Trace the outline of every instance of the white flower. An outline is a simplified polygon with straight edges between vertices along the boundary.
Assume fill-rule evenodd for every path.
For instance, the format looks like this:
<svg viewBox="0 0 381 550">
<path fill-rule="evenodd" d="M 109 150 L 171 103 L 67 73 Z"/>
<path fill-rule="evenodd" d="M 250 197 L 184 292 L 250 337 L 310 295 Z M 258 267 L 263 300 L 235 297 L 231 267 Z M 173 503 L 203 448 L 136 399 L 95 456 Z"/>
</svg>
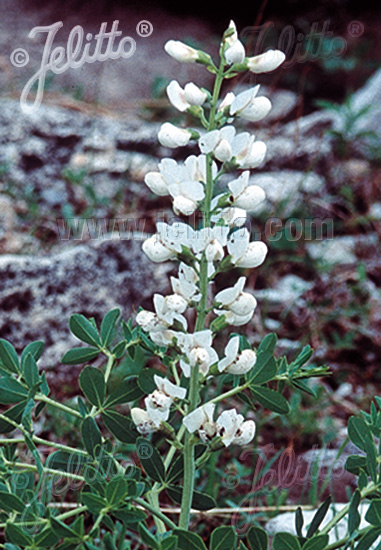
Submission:
<svg viewBox="0 0 381 550">
<path fill-rule="evenodd" d="M 182 313 L 186 310 L 188 303 L 186 299 L 180 295 L 175 293 L 176 294 L 169 295 L 165 297 L 165 305 L 167 309 L 173 311 L 177 313 Z"/>
<path fill-rule="evenodd" d="M 218 356 L 212 345 L 213 335 L 210 329 L 204 329 L 206 330 L 196 332 L 192 334 L 184 334 L 182 339 L 179 340 L 179 346 L 187 360 L 183 359 L 180 360 L 180 366 L 185 377 L 189 378 L 191 373 L 191 368 L 199 365 L 200 373 L 205 376 L 208 374 L 210 366 L 218 361 Z"/>
<path fill-rule="evenodd" d="M 245 224 L 247 215 L 245 210 L 241 208 L 234 207 L 224 207 L 221 209 L 217 208 L 218 203 L 222 195 L 217 195 L 219 196 L 214 197 L 211 203 L 211 207 L 212 211 L 216 211 L 216 213 L 212 214 L 211 219 L 212 223 L 217 223 L 221 220 L 230 227 L 240 227 Z"/>
<path fill-rule="evenodd" d="M 167 53 L 176 60 L 182 62 L 196 62 L 199 57 L 198 51 L 193 48 L 188 46 L 180 41 L 170 40 L 165 44 L 164 48 Z"/>
<path fill-rule="evenodd" d="M 143 435 L 147 435 L 158 430 L 156 426 L 151 419 L 147 411 L 136 407 L 131 409 L 131 416 L 133 421 L 136 426 L 138 431 Z"/>
<path fill-rule="evenodd" d="M 207 94 L 199 88 L 193 83 L 189 83 L 185 85 L 183 90 L 176 80 L 172 80 L 167 87 L 167 95 L 172 105 L 180 111 L 183 112 L 190 108 L 192 105 L 199 106 L 203 105 L 207 98 Z"/>
<path fill-rule="evenodd" d="M 218 435 L 221 437 L 223 444 L 227 447 L 232 444 L 237 444 L 244 445 L 249 443 L 253 438 L 255 434 L 255 423 L 251 420 L 245 422 L 243 416 L 237 413 L 236 409 L 231 409 L 221 413 L 216 422 L 217 430 Z"/>
<path fill-rule="evenodd" d="M 193 180 L 185 181 L 178 184 L 177 183 L 169 185 L 168 189 L 170 194 L 173 198 L 173 209 L 176 214 L 182 214 L 186 216 L 192 215 L 198 207 L 198 203 L 203 199 L 205 195 L 204 188 L 202 184 Z"/>
<path fill-rule="evenodd" d="M 268 114 L 271 109 L 271 103 L 269 99 L 263 96 L 256 97 L 260 86 L 258 85 L 237 95 L 230 106 L 230 115 L 237 115 L 249 121 L 254 122 L 261 120 Z"/>
<path fill-rule="evenodd" d="M 254 351 L 250 349 L 246 349 L 239 353 L 239 343 L 240 341 L 239 336 L 232 337 L 225 348 L 225 357 L 218 363 L 218 370 L 221 372 L 225 372 L 236 375 L 242 375 L 248 372 L 255 365 L 256 359 L 256 355 Z"/>
<path fill-rule="evenodd" d="M 214 437 L 216 433 L 216 425 L 213 420 L 213 416 L 215 408 L 215 404 L 208 403 L 208 404 L 202 406 L 197 408 L 189 414 L 183 418 L 183 423 L 189 432 L 192 433 L 198 431 L 201 439 L 206 442 Z"/>
<path fill-rule="evenodd" d="M 207 227 L 203 228 L 196 232 L 194 240 L 192 244 L 192 248 L 197 257 L 201 258 L 203 252 L 205 252 L 205 256 L 208 262 L 222 261 L 224 255 L 224 251 L 223 247 L 226 246 L 227 240 L 227 236 L 229 232 L 229 228 L 225 226 L 214 226 L 213 228 Z"/>
<path fill-rule="evenodd" d="M 177 337 L 179 333 L 173 330 L 169 329 L 164 329 L 162 330 L 153 332 L 149 332 L 151 340 L 157 345 L 161 347 L 165 347 L 171 344 L 172 344 L 173 339 Z"/>
<path fill-rule="evenodd" d="M 191 138 L 191 132 L 185 129 L 179 128 L 170 123 L 166 122 L 161 127 L 158 134 L 158 139 L 161 144 L 166 147 L 173 148 L 187 145 Z"/>
<path fill-rule="evenodd" d="M 237 267 L 252 268 L 259 266 L 264 262 L 268 250 L 266 244 L 260 241 L 249 242 L 250 238 L 250 234 L 246 228 L 235 231 L 228 240 L 227 247 L 228 251 L 231 256 L 232 263 Z"/>
<path fill-rule="evenodd" d="M 281 65 L 285 59 L 285 54 L 279 50 L 270 50 L 260 55 L 250 57 L 246 59 L 246 65 L 249 70 L 257 74 L 260 73 L 273 71 Z"/>
<path fill-rule="evenodd" d="M 229 310 L 239 316 L 243 316 L 252 315 L 256 307 L 257 303 L 253 295 L 243 291 L 244 286 L 246 281 L 246 277 L 240 277 L 234 287 L 224 289 L 215 295 L 215 302 L 218 303 L 219 308 Z"/>
<path fill-rule="evenodd" d="M 154 294 L 153 301 L 157 317 L 161 322 L 162 324 L 166 325 L 165 328 L 168 328 L 173 325 L 176 321 L 182 325 L 185 330 L 187 327 L 186 319 L 175 309 L 172 306 L 172 302 L 167 300 L 168 297 L 165 297 L 159 294 Z"/>
<path fill-rule="evenodd" d="M 224 111 L 225 109 L 231 105 L 235 98 L 235 94 L 232 92 L 228 92 L 223 100 L 220 104 L 218 110 L 220 111 Z"/>
<path fill-rule="evenodd" d="M 171 398 L 172 400 L 177 399 L 184 399 L 187 393 L 186 389 L 178 386 L 172 383 L 167 379 L 161 377 L 157 375 L 154 375 L 154 381 L 158 390 Z"/>
<path fill-rule="evenodd" d="M 160 428 L 161 423 L 167 420 L 169 416 L 170 412 L 170 408 L 172 403 L 172 399 L 160 391 L 156 390 L 148 396 L 144 401 L 146 408 L 147 412 L 152 423 L 158 428 Z"/>
<path fill-rule="evenodd" d="M 229 161 L 234 158 L 240 168 L 254 168 L 258 166 L 263 162 L 266 152 L 266 144 L 260 141 L 255 142 L 255 137 L 246 132 L 236 135 L 236 129 L 232 126 L 228 125 L 220 130 L 214 130 L 203 135 L 199 140 L 199 146 L 202 153 L 207 154 L 213 152 L 214 156 L 222 162 Z"/>
<path fill-rule="evenodd" d="M 193 268 L 183 263 L 180 263 L 179 268 L 179 274 L 178 278 L 171 277 L 171 283 L 173 291 L 178 295 L 183 297 L 187 302 L 193 301 L 198 302 L 201 297 L 197 283 L 199 279 L 198 275 Z"/>
<path fill-rule="evenodd" d="M 233 202 L 234 206 L 250 211 L 255 211 L 260 204 L 265 200 L 266 196 L 264 191 L 260 186 L 254 185 L 248 186 L 250 173 L 249 171 L 245 171 L 236 179 L 230 182 L 228 186 L 232 194 Z"/>
<path fill-rule="evenodd" d="M 231 46 L 224 52 L 225 59 L 228 64 L 241 63 L 244 61 L 245 57 L 245 49 L 242 43 L 237 39 L 232 46 Z"/>
<path fill-rule="evenodd" d="M 155 313 L 149 311 L 143 310 L 137 314 L 136 319 L 137 324 L 142 327 L 144 331 L 151 332 L 158 332 L 164 330 L 168 327 L 168 324 L 159 319 Z"/>
<path fill-rule="evenodd" d="M 224 33 L 230 35 L 225 38 L 226 45 L 227 44 L 230 48 L 238 39 L 238 35 L 237 31 L 236 26 L 233 20 L 230 20 L 228 29 Z"/>
<path fill-rule="evenodd" d="M 143 244 L 142 248 L 145 254 L 153 261 L 157 263 L 176 258 L 176 255 L 182 251 L 182 245 L 189 247 L 194 237 L 194 230 L 188 225 L 181 222 L 177 222 L 171 225 L 163 222 L 157 222 L 157 233 L 148 238 Z"/>
<path fill-rule="evenodd" d="M 169 194 L 168 185 L 161 174 L 157 172 L 148 172 L 145 177 L 144 180 L 146 184 L 152 192 L 159 196 L 165 196 Z"/>
</svg>

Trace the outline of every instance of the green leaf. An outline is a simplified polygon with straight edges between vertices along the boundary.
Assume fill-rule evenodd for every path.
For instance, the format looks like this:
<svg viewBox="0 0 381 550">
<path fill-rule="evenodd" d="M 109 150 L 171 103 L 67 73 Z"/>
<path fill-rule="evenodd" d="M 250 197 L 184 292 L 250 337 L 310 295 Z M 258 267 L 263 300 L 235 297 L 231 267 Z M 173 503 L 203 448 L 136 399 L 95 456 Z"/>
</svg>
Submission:
<svg viewBox="0 0 381 550">
<path fill-rule="evenodd" d="M 307 534 L 307 538 L 309 538 L 313 536 L 320 526 L 322 522 L 328 511 L 331 504 L 331 497 L 328 497 L 320 506 L 317 511 L 308 529 Z"/>
<path fill-rule="evenodd" d="M 372 437 L 366 437 L 365 443 L 367 456 L 366 457 L 367 467 L 371 478 L 374 483 L 377 483 L 377 471 L 378 467 L 377 462 L 377 456 L 374 441 Z"/>
<path fill-rule="evenodd" d="M 81 434 L 83 442 L 88 453 L 94 458 L 96 457 L 96 451 L 97 446 L 101 446 L 102 442 L 102 437 L 99 429 L 93 417 L 89 416 L 83 420 L 81 428 Z"/>
<path fill-rule="evenodd" d="M 63 522 L 51 516 L 50 520 L 52 528 L 57 536 L 61 538 L 77 539 L 78 537 L 77 533 L 69 526 L 67 525 Z"/>
<path fill-rule="evenodd" d="M 5 491 L 0 491 L 0 508 L 7 512 L 11 512 L 15 511 L 16 512 L 23 513 L 25 506 L 24 502 L 16 495 Z"/>
<path fill-rule="evenodd" d="M 35 385 L 39 383 L 40 379 L 38 368 L 35 360 L 31 353 L 28 353 L 25 359 L 23 373 L 24 371 L 24 378 L 28 388 L 32 389 Z"/>
<path fill-rule="evenodd" d="M 155 550 L 159 550 L 160 546 L 158 542 L 148 529 L 143 523 L 139 523 L 138 527 L 138 531 L 141 539 L 144 544 L 149 548 Z"/>
<path fill-rule="evenodd" d="M 92 322 L 87 319 L 83 315 L 79 314 L 73 314 L 70 318 L 69 325 L 72 332 L 78 339 L 90 345 L 101 347 L 101 342 L 97 331 Z"/>
<path fill-rule="evenodd" d="M 287 401 L 284 396 L 277 392 L 266 387 L 258 386 L 251 386 L 250 384 L 250 389 L 253 395 L 262 405 L 270 410 L 275 412 L 279 414 L 288 414 L 289 410 L 289 405 Z"/>
<path fill-rule="evenodd" d="M 142 391 L 137 382 L 137 377 L 128 377 L 123 380 L 116 388 L 115 390 L 111 392 L 109 396 L 108 396 L 104 405 L 105 408 L 112 407 L 117 405 L 131 402 L 136 400 L 143 396 L 145 393 Z"/>
<path fill-rule="evenodd" d="M 18 356 L 13 346 L 6 340 L 0 338 L 0 364 L 7 370 L 12 373 L 19 374 L 19 361 Z"/>
<path fill-rule="evenodd" d="M 5 550 L 21 550 L 20 547 L 11 543 L 6 543 L 5 546 Z"/>
<path fill-rule="evenodd" d="M 24 400 L 5 411 L 2 414 L 15 422 L 20 423 L 25 408 L 28 400 Z M 9 433 L 16 429 L 16 427 L 2 419 L 0 419 L 0 434 Z"/>
<path fill-rule="evenodd" d="M 373 528 L 362 536 L 355 548 L 355 550 L 368 550 L 380 535 L 381 533 L 381 529 L 379 528 Z"/>
<path fill-rule="evenodd" d="M 98 495 L 93 493 L 87 492 L 81 492 L 81 501 L 83 505 L 87 506 L 87 507 L 91 514 L 97 515 L 104 509 L 107 507 L 107 503 L 105 499 Z"/>
<path fill-rule="evenodd" d="M 103 346 L 106 347 L 111 343 L 113 336 L 114 329 L 116 321 L 120 314 L 120 309 L 118 308 L 110 311 L 106 314 L 102 321 L 101 326 L 101 338 Z"/>
<path fill-rule="evenodd" d="M 156 369 L 148 368 L 144 368 L 138 376 L 138 384 L 144 394 L 148 394 L 153 392 L 156 388 L 156 385 L 154 381 L 154 375 L 162 376 L 163 374 L 162 372 Z"/>
<path fill-rule="evenodd" d="M 178 550 L 207 550 L 205 545 L 202 539 L 198 534 L 178 529 L 175 529 L 173 532 L 174 535 L 178 537 Z"/>
<path fill-rule="evenodd" d="M 258 354 L 262 352 L 267 352 L 273 354 L 274 352 L 277 340 L 277 336 L 275 333 L 271 333 L 267 335 L 266 335 L 261 342 L 258 348 Z"/>
<path fill-rule="evenodd" d="M 216 507 L 216 503 L 214 499 L 208 495 L 204 493 L 194 490 L 192 500 L 192 508 L 202 511 L 211 509 Z M 166 487 L 166 491 L 169 497 L 177 504 L 181 504 L 183 489 L 183 487 L 170 485 L 171 486 Z"/>
<path fill-rule="evenodd" d="M 28 390 L 17 381 L 16 379 L 9 376 L 3 376 L 0 380 L 0 404 L 12 404 L 17 403 L 21 401 L 25 401 L 28 396 Z"/>
<path fill-rule="evenodd" d="M 91 404 L 99 408 L 101 408 L 103 404 L 105 396 L 105 388 L 106 388 L 104 376 L 102 372 L 98 369 L 90 366 L 86 366 L 80 374 L 79 379 L 79 384 L 83 393 Z"/>
<path fill-rule="evenodd" d="M 114 506 L 119 504 L 126 496 L 128 492 L 128 488 L 127 481 L 121 476 L 116 476 L 109 481 L 106 488 L 106 498 L 109 505 Z"/>
<path fill-rule="evenodd" d="M 315 390 L 309 387 L 307 383 L 305 381 L 296 379 L 295 380 L 291 380 L 292 385 L 296 388 L 314 397 L 317 395 Z"/>
<path fill-rule="evenodd" d="M 303 538 L 302 530 L 304 523 L 304 519 L 302 511 L 300 507 L 298 507 L 296 511 L 295 520 L 295 526 L 297 535 L 299 538 Z"/>
<path fill-rule="evenodd" d="M 251 550 L 268 550 L 268 536 L 265 530 L 261 528 L 256 526 L 252 526 L 249 530 L 247 534 L 247 539 Z"/>
<path fill-rule="evenodd" d="M 297 537 L 289 533 L 276 533 L 273 542 L 273 550 L 301 550 L 301 546 Z"/>
<path fill-rule="evenodd" d="M 114 510 L 112 513 L 115 517 L 124 523 L 138 523 L 143 521 L 148 517 L 141 509 L 126 507 L 127 506 L 117 509 L 119 510 Z"/>
<path fill-rule="evenodd" d="M 30 353 L 36 362 L 39 360 L 42 355 L 44 348 L 44 342 L 42 341 L 36 341 L 29 343 L 23 350 L 21 356 L 21 370 L 24 371 L 24 366 L 25 360 L 28 354 Z"/>
<path fill-rule="evenodd" d="M 124 415 L 112 410 L 102 411 L 101 417 L 108 431 L 110 431 L 112 435 L 120 441 L 124 443 L 134 443 L 139 435 L 134 426 L 132 422 Z"/>
<path fill-rule="evenodd" d="M 211 539 L 211 543 L 210 550 L 234 550 L 236 546 L 237 540 L 237 536 L 236 532 L 232 526 L 222 526 L 217 528 L 212 532 Z"/>
<path fill-rule="evenodd" d="M 77 454 L 70 452 L 59 450 L 50 454 L 47 459 L 47 467 L 57 470 L 76 474 L 80 474 L 84 465 L 90 460 L 87 457 L 81 454 Z"/>
<path fill-rule="evenodd" d="M 177 550 L 178 546 L 178 537 L 174 536 L 175 535 L 170 535 L 161 541 L 161 550 Z"/>
<path fill-rule="evenodd" d="M 127 344 L 127 343 L 124 339 L 117 344 L 115 346 L 112 350 L 112 354 L 118 359 L 120 359 L 123 355 L 125 351 Z"/>
<path fill-rule="evenodd" d="M 329 540 L 329 535 L 323 534 L 319 534 L 307 540 L 303 546 L 303 550 L 324 550 L 328 544 Z"/>
<path fill-rule="evenodd" d="M 360 489 L 356 489 L 353 494 L 350 501 L 350 505 L 348 513 L 348 529 L 349 535 L 353 534 L 359 526 L 361 521 L 361 517 L 358 511 L 359 506 L 361 501 L 361 494 L 359 490 Z"/>
<path fill-rule="evenodd" d="M 266 351 L 262 352 L 259 352 L 257 356 L 257 360 L 252 370 L 248 374 L 249 379 L 250 383 L 259 385 L 267 382 L 273 379 L 277 372 L 277 365 L 275 360 L 272 354 Z"/>
<path fill-rule="evenodd" d="M 74 365 L 84 363 L 90 361 L 98 356 L 101 350 L 95 348 L 89 347 L 81 347 L 79 348 L 74 348 L 65 353 L 65 354 L 61 361 L 64 364 Z"/>
<path fill-rule="evenodd" d="M 375 499 L 373 500 L 372 500 L 369 508 L 366 514 L 365 518 L 368 523 L 377 527 L 381 527 L 381 499 Z"/>
<path fill-rule="evenodd" d="M 367 461 L 365 456 L 354 455 L 350 455 L 347 459 L 345 465 L 345 469 L 351 473 L 355 475 L 360 475 L 360 470 L 363 469 L 367 469 Z"/>
<path fill-rule="evenodd" d="M 14 544 L 18 545 L 22 547 L 30 546 L 32 543 L 32 538 L 28 532 L 13 523 L 7 523 L 5 530 L 5 534 L 6 540 Z"/>
<path fill-rule="evenodd" d="M 158 482 L 164 482 L 165 478 L 165 467 L 160 455 L 151 442 L 147 439 L 142 437 L 138 437 L 136 444 L 137 454 L 144 469 L 149 476 L 154 480 Z"/>
<path fill-rule="evenodd" d="M 34 542 L 37 547 L 50 548 L 54 547 L 58 542 L 59 538 L 50 527 L 47 527 L 35 536 L 34 541 Z"/>
<path fill-rule="evenodd" d="M 348 425 L 348 435 L 351 441 L 358 447 L 366 453 L 366 439 L 371 438 L 371 434 L 370 429 L 362 417 L 357 417 L 353 416 L 349 418 Z"/>
</svg>

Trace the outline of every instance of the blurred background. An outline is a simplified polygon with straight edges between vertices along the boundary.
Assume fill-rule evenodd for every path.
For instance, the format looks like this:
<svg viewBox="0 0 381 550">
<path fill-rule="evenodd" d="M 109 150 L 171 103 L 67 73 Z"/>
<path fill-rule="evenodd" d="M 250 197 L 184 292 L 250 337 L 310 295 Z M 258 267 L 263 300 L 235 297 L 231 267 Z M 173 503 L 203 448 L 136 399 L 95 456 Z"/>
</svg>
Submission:
<svg viewBox="0 0 381 550">
<path fill-rule="evenodd" d="M 151 265 L 140 252 L 144 234 L 154 232 L 156 219 L 172 217 L 168 200 L 153 196 L 143 183 L 145 173 L 156 168 L 161 157 L 173 155 L 180 160 L 198 149 L 191 147 L 173 152 L 158 146 L 157 131 L 164 119 L 182 125 L 187 119 L 170 107 L 164 90 L 171 79 L 209 87 L 212 77 L 202 67 L 174 62 L 162 49 L 167 39 L 178 39 L 216 55 L 221 35 L 233 17 L 250 56 L 275 47 L 287 52 L 287 60 L 281 69 L 266 75 L 244 75 L 230 81 L 224 91 L 237 91 L 260 82 L 274 109 L 262 124 L 241 124 L 266 142 L 269 148 L 265 164 L 253 172 L 252 182 L 265 187 L 267 204 L 249 220 L 253 233 L 267 242 L 271 251 L 264 265 L 248 274 L 250 287 L 259 302 L 257 312 L 245 335 L 254 346 L 270 331 L 278 334 L 278 352 L 293 357 L 304 344 L 315 348 L 314 362 L 331 366 L 332 376 L 316 383 L 315 395 L 291 396 L 292 411 L 286 420 L 270 415 L 259 421 L 259 443 L 294 448 L 305 455 L 305 464 L 311 464 L 317 457 L 308 453 L 312 447 L 335 450 L 324 465 L 332 469 L 345 434 L 347 416 L 368 405 L 381 386 L 381 259 L 380 255 L 381 203 L 380 130 L 381 126 L 380 13 L 370 1 L 329 0 L 310 4 L 299 0 L 222 4 L 200 2 L 128 2 L 123 0 L 1 1 L 0 89 L 0 337 L 9 339 L 19 350 L 34 339 L 45 339 L 47 349 L 40 364 L 47 369 L 50 386 L 64 400 L 77 392 L 77 368 L 60 366 L 61 355 L 73 344 L 68 329 L 68 318 L 74 311 L 99 320 L 111 307 L 122 307 L 126 319 L 140 305 L 150 309 L 153 292 L 167 292 L 171 266 Z M 41 108 L 28 116 L 20 110 L 19 96 L 28 79 L 39 69 L 46 36 L 27 38 L 31 28 L 63 21 L 53 44 L 65 46 L 70 30 L 77 24 L 94 35 L 105 21 L 109 31 L 114 20 L 119 20 L 119 30 L 136 40 L 136 51 L 131 58 L 87 64 L 59 75 L 47 74 Z M 263 502 L 277 504 L 294 497 L 315 504 L 328 486 L 319 480 L 312 487 L 263 493 Z M 210 469 L 205 481 L 211 494 L 225 468 L 223 458 Z M 25 67 L 17 67 L 9 61 L 12 51 L 23 47 L 31 58 Z M 233 470 L 242 481 L 249 467 L 236 458 Z M 350 474 L 334 488 L 345 501 L 345 486 L 354 483 Z M 138 36 L 141 20 L 152 23 L 152 35 Z M 120 366 L 123 375 L 135 371 L 132 363 Z M 74 437 L 61 421 L 62 436 Z M 228 486 L 219 504 L 228 504 Z M 237 490 L 236 506 L 243 498 Z M 221 280 L 217 284 L 223 286 L 231 281 Z"/>
</svg>

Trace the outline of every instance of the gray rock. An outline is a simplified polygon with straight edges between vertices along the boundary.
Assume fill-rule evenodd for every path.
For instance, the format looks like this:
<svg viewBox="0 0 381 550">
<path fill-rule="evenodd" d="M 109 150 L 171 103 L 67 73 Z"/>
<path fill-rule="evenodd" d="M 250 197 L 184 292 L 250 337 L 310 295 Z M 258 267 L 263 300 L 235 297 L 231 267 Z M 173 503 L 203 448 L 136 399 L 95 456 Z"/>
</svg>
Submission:
<svg viewBox="0 0 381 550">
<path fill-rule="evenodd" d="M 368 137 L 356 140 L 355 146 L 362 154 L 368 158 L 372 158 L 374 154 L 369 145 L 373 145 L 373 149 L 375 145 L 381 138 L 381 68 L 371 76 L 371 77 L 362 88 L 358 89 L 353 96 L 352 108 L 355 113 L 367 107 L 371 108 L 362 116 L 357 119 L 354 132 L 372 132 L 375 134 L 373 140 Z"/>
<path fill-rule="evenodd" d="M 59 253 L 48 256 L 4 255 L 0 257 L 0 310 L 2 314 L 0 320 L 0 337 L 10 340 L 18 350 L 32 340 L 41 339 L 45 341 L 46 351 L 41 361 L 41 366 L 50 367 L 59 362 L 64 346 L 67 350 L 73 345 L 79 345 L 69 333 L 68 324 L 71 313 L 78 312 L 99 321 L 107 311 L 115 307 L 121 307 L 124 316 L 128 317 L 141 305 L 151 308 L 151 297 L 154 292 L 165 292 L 168 285 L 166 274 L 169 269 L 168 265 L 154 265 L 141 252 L 142 236 L 137 234 L 134 239 L 125 240 L 118 238 L 95 241 L 89 245 L 81 245 L 70 247 Z"/>
<path fill-rule="evenodd" d="M 255 295 L 257 299 L 273 303 L 283 303 L 283 304 L 295 302 L 299 298 L 308 290 L 312 288 L 313 284 L 304 280 L 297 276 L 292 274 L 289 274 L 278 281 L 277 285 L 273 288 L 260 290 L 256 290 Z"/>
<path fill-rule="evenodd" d="M 269 201 L 274 204 L 285 200 L 290 201 L 295 205 L 295 201 L 301 200 L 303 192 L 310 194 L 317 194 L 323 190 L 325 185 L 325 180 L 320 176 L 312 172 L 303 172 L 291 170 L 283 170 L 274 172 L 265 172 L 253 175 L 250 179 L 250 184 L 258 185 L 263 188 Z M 262 208 L 268 208 L 265 203 Z"/>
</svg>

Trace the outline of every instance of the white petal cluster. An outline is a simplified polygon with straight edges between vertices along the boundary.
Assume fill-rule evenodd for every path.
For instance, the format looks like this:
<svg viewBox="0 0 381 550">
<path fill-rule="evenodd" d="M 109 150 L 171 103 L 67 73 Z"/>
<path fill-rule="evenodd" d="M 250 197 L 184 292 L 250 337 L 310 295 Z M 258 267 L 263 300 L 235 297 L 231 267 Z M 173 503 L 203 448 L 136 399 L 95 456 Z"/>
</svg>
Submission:
<svg viewBox="0 0 381 550">
<path fill-rule="evenodd" d="M 172 288 L 175 294 L 182 297 L 187 303 L 194 302 L 198 302 L 201 296 L 199 291 L 198 284 L 199 278 L 197 274 L 193 268 L 181 262 L 179 266 L 178 278 L 171 276 L 171 282 Z"/>
<path fill-rule="evenodd" d="M 164 147 L 174 148 L 182 146 L 187 146 L 191 139 L 192 133 L 188 130 L 179 128 L 174 125 L 170 123 L 166 122 L 160 128 L 158 135 L 158 139 L 161 145 L 166 146 Z"/>
<path fill-rule="evenodd" d="M 258 85 L 253 88 L 246 90 L 235 97 L 230 106 L 230 115 L 234 116 L 235 115 L 245 119 L 251 122 L 256 122 L 263 119 L 270 111 L 272 106 L 270 100 L 263 96 L 256 97 L 260 87 L 261 86 Z"/>
<path fill-rule="evenodd" d="M 254 185 L 249 185 L 249 181 L 250 171 L 244 171 L 239 177 L 228 184 L 228 187 L 232 195 L 232 202 L 234 206 L 251 212 L 256 211 L 259 205 L 265 200 L 266 196 L 264 191 L 260 186 Z"/>
<path fill-rule="evenodd" d="M 178 344 L 183 354 L 183 357 L 180 361 L 180 366 L 185 377 L 189 378 L 191 373 L 191 369 L 197 365 L 199 368 L 199 372 L 206 377 L 212 364 L 218 363 L 218 355 L 212 346 L 213 337 L 212 330 L 207 329 L 190 334 L 181 334 L 179 338 Z"/>
<path fill-rule="evenodd" d="M 250 242 L 250 236 L 249 232 L 245 227 L 232 233 L 229 238 L 227 244 L 227 248 L 232 262 L 236 267 L 249 268 L 257 267 L 263 263 L 266 257 L 268 249 L 265 243 L 258 241 Z"/>
<path fill-rule="evenodd" d="M 229 162 L 234 160 L 238 167 L 244 169 L 255 168 L 263 162 L 266 152 L 266 146 L 264 142 L 260 141 L 255 141 L 255 136 L 245 132 L 236 135 L 236 130 L 233 126 L 229 125 L 219 130 L 213 130 L 203 135 L 199 140 L 199 145 L 201 152 L 205 154 L 212 153 L 216 159 L 222 162 Z"/>
<path fill-rule="evenodd" d="M 215 301 L 217 304 L 217 309 L 214 310 L 217 315 L 225 315 L 226 322 L 234 326 L 240 326 L 249 322 L 254 313 L 257 303 L 253 295 L 243 291 L 244 286 L 246 281 L 246 277 L 240 277 L 234 287 L 225 289 L 219 292 L 215 297 Z"/>
<path fill-rule="evenodd" d="M 186 84 L 183 90 L 177 80 L 171 81 L 166 90 L 168 98 L 172 105 L 181 112 L 183 112 L 194 106 L 202 106 L 205 102 L 207 98 L 207 94 L 192 82 Z"/>
<path fill-rule="evenodd" d="M 276 69 L 283 63 L 285 59 L 285 55 L 282 51 L 278 50 L 269 50 L 263 54 L 252 57 L 246 58 L 246 65 L 248 69 L 252 72 L 257 74 L 261 73 L 270 72 Z"/>
<path fill-rule="evenodd" d="M 194 62 L 198 61 L 199 57 L 198 51 L 191 47 L 181 42 L 182 41 L 169 40 L 164 47 L 165 51 L 173 58 L 178 61 L 183 62 Z"/>
<path fill-rule="evenodd" d="M 221 413 L 215 422 L 213 418 L 215 408 L 215 404 L 209 403 L 196 409 L 188 415 L 184 417 L 183 422 L 185 426 L 190 433 L 198 432 L 199 436 L 204 442 L 208 442 L 216 436 L 220 437 L 224 446 L 228 448 L 231 444 L 246 445 L 254 438 L 255 432 L 255 422 L 251 420 L 245 421 L 243 416 L 237 413 L 235 409 L 226 410 Z"/>
<path fill-rule="evenodd" d="M 242 43 L 239 41 L 235 23 L 231 20 L 229 26 L 226 32 L 225 45 L 226 48 L 224 53 L 225 59 L 228 64 L 239 64 L 244 63 L 247 69 L 256 74 L 260 73 L 271 72 L 280 66 L 285 61 L 285 54 L 279 50 L 269 50 L 263 54 L 252 57 L 246 57 L 245 49 Z"/>
<path fill-rule="evenodd" d="M 158 165 L 159 171 L 152 171 L 147 173 L 145 177 L 145 183 L 154 193 L 160 196 L 170 195 L 173 200 L 173 208 L 175 213 L 190 216 L 195 212 L 205 195 L 204 186 L 206 179 L 206 159 L 205 155 L 191 155 L 186 159 L 184 163 L 179 164 L 175 160 L 167 158 L 163 159 Z M 217 172 L 217 167 L 214 163 L 213 170 L 213 174 Z"/>
<path fill-rule="evenodd" d="M 228 46 L 224 53 L 225 59 L 228 64 L 241 63 L 245 60 L 245 49 L 243 45 L 238 38 L 236 27 L 234 22 L 231 20 L 227 32 L 231 35 L 227 37 L 225 41 Z"/>
<path fill-rule="evenodd" d="M 153 261 L 157 263 L 163 262 L 172 259 L 176 258 L 177 254 L 181 253 L 183 246 L 189 248 L 190 248 L 194 239 L 194 231 L 192 227 L 181 222 L 177 222 L 170 225 L 164 222 L 157 222 L 157 233 L 145 240 L 142 247 L 145 254 Z"/>
<path fill-rule="evenodd" d="M 132 408 L 131 413 L 132 419 L 138 430 L 141 434 L 146 435 L 155 431 L 160 430 L 162 422 L 167 420 L 169 416 L 171 406 L 176 398 L 182 400 L 186 397 L 186 389 L 172 383 L 168 380 L 155 374 L 154 379 L 157 389 L 152 393 L 147 396 L 144 402 L 146 409 Z"/>
<path fill-rule="evenodd" d="M 239 353 L 239 346 L 240 340 L 239 336 L 235 336 L 230 339 L 224 350 L 225 354 L 224 358 L 219 361 L 218 368 L 219 372 L 224 372 L 236 375 L 243 375 L 250 371 L 256 362 L 256 353 L 250 349 L 246 349 Z"/>
</svg>

